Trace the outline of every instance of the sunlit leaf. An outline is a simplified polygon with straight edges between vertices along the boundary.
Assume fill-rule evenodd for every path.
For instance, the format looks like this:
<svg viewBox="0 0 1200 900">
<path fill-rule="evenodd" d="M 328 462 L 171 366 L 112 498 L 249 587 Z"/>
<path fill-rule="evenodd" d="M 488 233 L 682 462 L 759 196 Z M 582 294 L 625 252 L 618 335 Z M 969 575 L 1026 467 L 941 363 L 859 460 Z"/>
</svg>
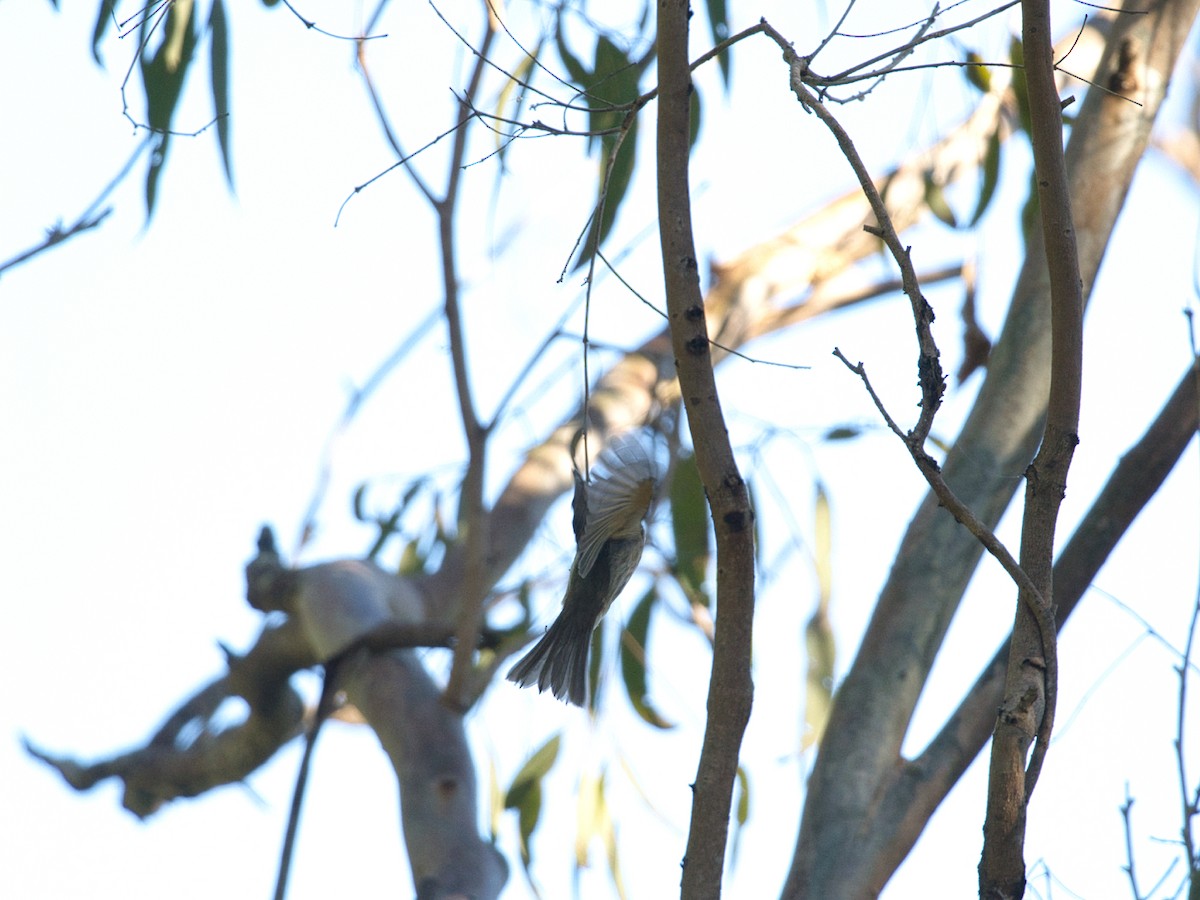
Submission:
<svg viewBox="0 0 1200 900">
<path fill-rule="evenodd" d="M 739 765 L 736 771 L 734 810 L 734 825 L 731 836 L 730 859 L 731 866 L 736 866 L 743 828 L 748 820 L 750 812 L 750 786 L 747 772 L 744 767 Z"/>
<path fill-rule="evenodd" d="M 828 495 L 823 485 L 818 482 L 816 489 L 813 530 L 814 564 L 818 578 L 819 604 L 824 609 L 828 609 L 832 591 L 832 536 L 831 511 Z"/>
<path fill-rule="evenodd" d="M 674 724 L 663 718 L 648 700 L 646 655 L 648 628 L 652 610 L 657 598 L 657 592 L 652 587 L 639 601 L 631 614 L 622 634 L 619 649 L 622 678 L 631 704 L 640 717 L 649 724 L 660 729 L 674 728 Z"/>
<path fill-rule="evenodd" d="M 588 865 L 588 849 L 592 840 L 599 833 L 600 819 L 600 811 L 603 801 L 603 775 L 598 777 L 590 773 L 586 773 L 581 776 L 577 791 L 576 814 L 575 859 L 576 866 L 582 868 Z"/>
<path fill-rule="evenodd" d="M 991 74 L 988 67 L 983 64 L 983 59 L 978 53 L 971 51 L 967 55 L 968 66 L 964 67 L 965 75 L 969 83 L 985 94 L 991 91 L 992 84 Z"/>
<path fill-rule="evenodd" d="M 524 106 L 526 93 L 525 88 L 531 78 L 542 48 L 540 40 L 531 53 L 527 55 L 519 62 L 498 94 L 496 104 L 496 115 L 499 120 L 517 121 Z M 501 128 L 497 128 L 495 136 L 499 155 L 502 161 L 511 142 Z"/>
<path fill-rule="evenodd" d="M 213 0 L 209 23 L 211 32 L 210 57 L 211 86 L 216 120 L 216 133 L 224 171 L 228 183 L 232 188 L 233 182 L 230 142 L 229 93 L 228 77 L 229 69 L 229 48 L 228 25 L 223 0 Z"/>
<path fill-rule="evenodd" d="M 833 677 L 836 649 L 833 633 L 828 617 L 823 610 L 818 609 L 808 621 L 805 631 L 807 658 L 805 718 L 805 732 L 801 741 L 801 749 L 807 749 L 819 743 L 826 725 L 831 705 Z"/>
<path fill-rule="evenodd" d="M 824 486 L 818 483 L 813 526 L 814 565 L 818 580 L 818 600 L 817 609 L 806 625 L 805 638 L 807 658 L 805 718 L 805 732 L 800 746 L 805 749 L 819 743 L 828 719 L 831 703 L 836 647 L 828 614 L 832 596 L 832 530 L 829 498 Z"/>
</svg>

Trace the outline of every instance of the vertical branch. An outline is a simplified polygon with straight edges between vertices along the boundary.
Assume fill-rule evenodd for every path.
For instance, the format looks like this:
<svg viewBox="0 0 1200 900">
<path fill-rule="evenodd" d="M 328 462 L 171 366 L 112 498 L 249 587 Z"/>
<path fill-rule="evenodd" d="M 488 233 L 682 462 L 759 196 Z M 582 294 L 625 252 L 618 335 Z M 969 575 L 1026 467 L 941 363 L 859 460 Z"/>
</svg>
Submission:
<svg viewBox="0 0 1200 900">
<path fill-rule="evenodd" d="M 479 421 L 471 391 L 460 305 L 454 230 L 459 184 L 464 161 L 470 121 L 487 62 L 486 57 L 495 34 L 492 19 L 488 18 L 467 88 L 459 103 L 458 124 L 450 157 L 445 197 L 433 204 L 438 218 L 445 311 L 456 391 L 468 452 L 468 462 L 461 486 L 458 516 L 459 540 L 466 540 L 467 572 L 457 599 L 458 618 L 453 662 L 445 693 L 446 700 L 455 708 L 465 708 L 471 701 L 473 686 L 469 684 L 474 650 L 481 625 L 486 587 L 483 571 L 487 540 L 487 518 L 484 510 L 483 489 L 488 431 Z"/>
<path fill-rule="evenodd" d="M 689 119 L 692 88 L 688 60 L 688 0 L 660 0 L 658 7 L 659 84 L 657 134 L 658 211 L 669 327 L 682 398 L 686 409 L 699 472 L 710 503 L 717 544 L 717 612 L 706 729 L 694 788 L 693 806 L 682 881 L 682 898 L 717 898 L 720 894 L 731 800 L 741 741 L 751 710 L 753 690 L 750 669 L 754 585 L 753 512 L 731 448 L 715 383 L 693 239 L 688 179 Z"/>
<path fill-rule="evenodd" d="M 1031 133 L 1043 239 L 1049 279 L 1051 314 L 1051 378 L 1046 422 L 1040 449 L 1026 472 L 1026 491 L 1020 562 L 1038 595 L 1020 588 L 1003 699 L 993 736 L 983 851 L 979 869 L 980 897 L 1020 897 L 1026 884 L 1023 848 L 1027 805 L 1041 769 L 1054 721 L 1057 673 L 1056 635 L 1044 625 L 1053 619 L 1053 546 L 1056 523 L 1077 438 L 1082 368 L 1082 288 L 1062 139 L 1061 107 L 1054 79 L 1049 0 L 1022 0 L 1022 26 L 1026 75 L 1031 116 Z M 1025 755 L 1036 738 L 1026 770 Z M 1041 604 L 1039 616 L 1033 604 Z"/>
</svg>

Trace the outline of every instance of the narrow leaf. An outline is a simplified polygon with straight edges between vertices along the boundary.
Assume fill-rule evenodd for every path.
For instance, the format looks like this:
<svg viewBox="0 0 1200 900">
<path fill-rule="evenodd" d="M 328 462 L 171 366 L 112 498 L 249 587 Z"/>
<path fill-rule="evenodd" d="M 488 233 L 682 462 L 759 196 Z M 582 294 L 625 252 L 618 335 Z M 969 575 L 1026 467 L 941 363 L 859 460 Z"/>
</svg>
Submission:
<svg viewBox="0 0 1200 900">
<path fill-rule="evenodd" d="M 599 833 L 599 812 L 602 802 L 603 776 L 598 777 L 590 773 L 585 773 L 581 777 L 577 792 L 576 815 L 575 866 L 582 869 L 588 865 L 588 848 L 593 838 Z"/>
<path fill-rule="evenodd" d="M 657 592 L 652 587 L 637 603 L 622 633 L 619 649 L 622 677 L 630 701 L 634 709 L 643 720 L 654 727 L 662 729 L 674 728 L 674 724 L 662 717 L 648 699 L 646 652 L 649 623 L 652 609 L 657 599 Z"/>
<path fill-rule="evenodd" d="M 967 55 L 968 66 L 964 67 L 965 74 L 969 83 L 983 93 L 989 93 L 992 86 L 991 74 L 989 68 L 983 64 L 983 59 L 978 53 L 971 51 Z"/>
<path fill-rule="evenodd" d="M 556 761 L 561 741 L 561 733 L 556 733 L 543 744 L 526 762 L 514 778 L 505 796 L 504 805 L 506 809 L 517 809 L 522 806 L 528 793 L 538 788 L 540 782 Z"/>
<path fill-rule="evenodd" d="M 837 441 L 853 439 L 861 435 L 861 429 L 854 426 L 835 426 L 827 431 L 822 438 L 827 441 Z"/>
<path fill-rule="evenodd" d="M 211 33 L 210 56 L 211 87 L 216 119 L 216 133 L 224 171 L 229 187 L 233 186 L 230 143 L 229 75 L 229 48 L 228 23 L 223 0 L 213 0 L 209 23 Z"/>
<path fill-rule="evenodd" d="M 96 63 L 103 66 L 103 62 L 99 47 L 102 39 L 110 23 L 114 19 L 116 0 L 100 0 L 97 16 L 93 29 L 92 38 L 92 54 Z"/>
<path fill-rule="evenodd" d="M 714 45 L 719 44 L 729 36 L 728 13 L 726 0 L 706 0 L 710 32 Z M 724 50 L 717 57 L 723 84 L 727 92 L 730 88 L 731 76 L 731 67 L 730 50 Z"/>
<path fill-rule="evenodd" d="M 748 820 L 750 811 L 750 786 L 747 772 L 744 767 L 739 765 L 736 771 L 735 794 L 734 808 L 735 812 L 734 819 L 735 824 L 733 830 L 730 851 L 730 866 L 736 865 L 743 828 Z"/>
<path fill-rule="evenodd" d="M 1002 144 L 999 124 L 989 137 L 984 159 L 982 179 L 976 206 L 968 225 L 973 226 L 979 221 L 989 205 L 995 193 L 999 180 Z"/>
<path fill-rule="evenodd" d="M 951 227 L 957 227 L 957 220 L 947 201 L 942 185 L 936 183 L 932 171 L 925 171 L 924 176 L 924 198 L 927 206 L 936 217 L 945 224 Z"/>
<path fill-rule="evenodd" d="M 670 505 L 675 544 L 675 557 L 674 574 L 690 599 L 709 605 L 702 589 L 707 573 L 710 556 L 710 543 L 708 503 L 693 455 L 689 454 L 680 458 L 675 470 L 670 490 Z"/>
</svg>

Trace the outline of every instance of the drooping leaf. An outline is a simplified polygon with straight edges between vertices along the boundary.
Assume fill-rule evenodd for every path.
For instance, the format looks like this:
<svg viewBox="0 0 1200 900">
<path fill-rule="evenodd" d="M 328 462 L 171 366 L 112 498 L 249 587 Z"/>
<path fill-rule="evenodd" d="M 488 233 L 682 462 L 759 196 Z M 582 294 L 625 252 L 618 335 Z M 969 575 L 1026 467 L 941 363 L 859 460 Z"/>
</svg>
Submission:
<svg viewBox="0 0 1200 900">
<path fill-rule="evenodd" d="M 702 107 L 699 90 L 694 85 L 690 97 L 689 128 L 689 150 L 693 149 L 697 143 L 701 128 L 702 114 Z"/>
<path fill-rule="evenodd" d="M 806 749 L 819 743 L 830 712 L 836 651 L 836 645 L 829 618 L 829 610 L 832 594 L 832 534 L 829 498 L 823 486 L 818 483 L 814 514 L 814 562 L 818 583 L 818 601 L 816 609 L 806 626 L 805 639 L 807 658 L 805 720 L 805 732 L 801 740 L 801 748 Z"/>
<path fill-rule="evenodd" d="M 210 59 L 211 86 L 216 122 L 216 133 L 224 171 L 229 187 L 233 186 L 230 142 L 229 74 L 229 46 L 228 23 L 223 0 L 213 0 L 209 22 L 211 35 Z"/>
<path fill-rule="evenodd" d="M 1032 133 L 1032 116 L 1029 104 L 1027 85 L 1023 62 L 1023 45 L 1020 39 L 1014 36 L 1010 42 L 1010 57 L 1012 65 L 1012 89 L 1017 100 L 1019 119 L 1022 128 L 1027 135 Z"/>
<path fill-rule="evenodd" d="M 656 728 L 669 729 L 675 726 L 659 714 L 648 699 L 646 655 L 648 628 L 653 607 L 657 599 L 657 594 L 653 586 L 638 602 L 623 630 L 619 647 L 619 652 L 623 682 L 633 708 L 644 721 Z"/>
<path fill-rule="evenodd" d="M 700 603 L 706 607 L 711 605 L 704 588 L 710 557 L 710 519 L 705 491 L 693 456 L 689 454 L 681 457 L 676 466 L 670 490 L 670 506 L 675 545 L 675 563 L 673 573 L 691 601 Z"/>
<path fill-rule="evenodd" d="M 980 189 L 975 209 L 968 223 L 968 227 L 976 225 L 989 205 L 994 195 L 999 179 L 1002 143 L 999 123 L 989 137 L 984 159 Z"/>
<path fill-rule="evenodd" d="M 538 41 L 530 54 L 526 55 L 513 70 L 511 76 L 499 92 L 496 103 L 496 115 L 499 120 L 517 121 L 524 106 L 526 94 L 524 88 L 531 79 L 543 46 L 542 41 Z M 503 160 L 512 141 L 498 128 L 495 135 L 498 155 Z"/>
<path fill-rule="evenodd" d="M 953 228 L 958 226 L 957 220 L 948 202 L 942 185 L 936 180 L 932 171 L 925 171 L 924 176 L 924 197 L 926 204 L 935 217 L 945 224 Z"/>
<path fill-rule="evenodd" d="M 100 54 L 99 45 L 110 23 L 114 19 L 117 0 L 100 0 L 97 17 L 93 27 L 92 40 L 92 54 L 96 64 L 103 65 L 103 61 Z"/>
<path fill-rule="evenodd" d="M 816 489 L 813 530 L 814 564 L 818 579 L 819 601 L 821 608 L 828 610 L 832 592 L 833 565 L 832 560 L 832 530 L 830 501 L 823 484 L 817 482 Z"/>
<path fill-rule="evenodd" d="M 599 187 L 597 194 L 597 214 L 593 218 L 575 265 L 576 270 L 588 264 L 611 230 L 631 182 L 636 160 L 638 121 L 627 118 L 632 103 L 637 99 L 640 79 L 651 58 L 649 54 L 637 61 L 631 60 L 626 52 L 604 34 L 598 34 L 592 71 L 587 71 L 577 59 L 572 60 L 559 30 L 559 49 L 569 70 L 574 73 L 577 66 L 581 71 L 577 83 L 588 104 L 588 147 L 593 150 L 598 144 L 600 156 Z"/>
<path fill-rule="evenodd" d="M 715 46 L 729 37 L 728 13 L 726 0 L 706 0 L 707 11 L 711 36 Z M 726 50 L 717 55 L 717 60 L 721 74 L 723 84 L 727 93 L 731 83 L 731 66 L 730 51 Z"/>
<path fill-rule="evenodd" d="M 542 803 L 542 780 L 557 759 L 561 738 L 561 733 L 552 736 L 530 757 L 518 772 L 505 795 L 503 803 L 504 809 L 517 809 L 522 861 L 527 869 L 530 859 L 529 842 L 539 822 Z"/>
<path fill-rule="evenodd" d="M 970 65 L 964 67 L 965 75 L 969 83 L 983 93 L 989 93 L 992 86 L 991 74 L 989 68 L 983 64 L 983 58 L 977 53 L 972 51 L 967 54 L 967 61 Z"/>
<path fill-rule="evenodd" d="M 736 771 L 734 810 L 734 826 L 731 837 L 730 858 L 730 866 L 736 866 L 743 828 L 748 820 L 750 811 L 750 786 L 747 772 L 744 767 L 739 765 Z"/>
<path fill-rule="evenodd" d="M 146 110 L 149 128 L 157 135 L 151 151 L 145 191 L 147 218 L 152 216 L 157 200 L 158 183 L 169 152 L 171 123 L 181 94 L 188 67 L 192 59 L 197 40 L 195 24 L 196 11 L 194 0 L 177 0 L 167 9 L 163 36 L 153 56 L 148 59 L 144 52 L 140 61 L 146 100 Z M 143 42 L 148 38 L 151 19 L 147 18 L 142 21 L 141 32 Z"/>
<path fill-rule="evenodd" d="M 561 60 L 566 68 L 569 78 L 572 82 L 581 87 L 589 81 L 590 74 L 579 59 L 570 49 L 565 39 L 563 17 L 561 11 L 556 18 L 555 37 L 555 44 Z"/>
<path fill-rule="evenodd" d="M 588 849 L 592 840 L 599 832 L 600 809 L 603 802 L 603 775 L 597 776 L 589 772 L 582 774 L 578 787 L 576 810 L 575 863 L 578 868 L 585 868 L 588 863 Z"/>
</svg>

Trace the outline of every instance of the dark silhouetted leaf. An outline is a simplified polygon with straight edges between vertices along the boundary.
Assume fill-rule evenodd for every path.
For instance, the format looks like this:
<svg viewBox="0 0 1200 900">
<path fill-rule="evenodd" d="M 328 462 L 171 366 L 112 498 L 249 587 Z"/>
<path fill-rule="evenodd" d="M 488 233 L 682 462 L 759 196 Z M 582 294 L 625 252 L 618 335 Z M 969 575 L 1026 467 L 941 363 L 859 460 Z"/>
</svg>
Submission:
<svg viewBox="0 0 1200 900">
<path fill-rule="evenodd" d="M 540 786 L 541 781 L 555 763 L 560 748 L 561 734 L 557 733 L 551 737 L 531 756 L 517 773 L 505 795 L 504 804 L 505 809 L 520 809 L 525 806 L 529 794 Z"/>
<path fill-rule="evenodd" d="M 619 649 L 619 654 L 623 681 L 632 706 L 642 719 L 656 728 L 667 729 L 673 728 L 674 724 L 663 718 L 648 700 L 646 653 L 648 629 L 652 609 L 657 599 L 657 592 L 651 587 L 636 605 L 622 633 Z"/>
<path fill-rule="evenodd" d="M 924 175 L 924 197 L 926 204 L 932 213 L 941 221 L 951 227 L 957 227 L 957 220 L 947 201 L 943 188 L 935 179 L 932 172 L 926 171 Z"/>
<path fill-rule="evenodd" d="M 151 152 L 146 184 L 146 205 L 148 218 L 152 216 L 156 204 L 158 183 L 169 149 L 171 123 L 181 94 L 188 67 L 192 59 L 197 39 L 195 24 L 195 0 L 177 0 L 169 7 L 163 27 L 163 37 L 154 55 L 148 61 L 144 53 L 141 59 L 141 68 L 146 98 L 146 108 L 149 127 L 157 134 Z M 145 18 L 140 29 L 144 41 L 147 36 L 151 21 Z"/>
<path fill-rule="evenodd" d="M 555 40 L 556 48 L 563 63 L 566 68 L 570 80 L 582 89 L 590 80 L 591 73 L 585 68 L 577 56 L 571 51 L 566 42 L 563 26 L 563 18 L 560 12 L 556 19 Z"/>
<path fill-rule="evenodd" d="M 693 456 L 689 454 L 680 458 L 675 470 L 670 490 L 670 503 L 675 545 L 675 560 L 674 573 L 690 600 L 709 606 L 709 600 L 703 589 L 710 557 L 710 519 L 706 496 Z"/>
<path fill-rule="evenodd" d="M 100 54 L 99 45 L 109 25 L 113 21 L 116 4 L 116 0 L 100 0 L 97 16 L 93 29 L 92 38 L 92 55 L 97 64 L 104 65 Z"/>
<path fill-rule="evenodd" d="M 211 34 L 210 57 L 211 85 L 216 121 L 216 133 L 224 171 L 229 187 L 233 186 L 230 143 L 229 94 L 228 74 L 229 70 L 229 46 L 228 25 L 223 0 L 213 0 L 209 23 Z"/>
<path fill-rule="evenodd" d="M 999 124 L 989 137 L 984 159 L 980 191 L 974 211 L 968 225 L 973 226 L 979 221 L 989 205 L 994 195 L 999 179 L 1002 145 Z"/>
<path fill-rule="evenodd" d="M 726 0 L 706 0 L 707 11 L 711 34 L 714 45 L 719 44 L 729 37 L 728 13 Z M 731 76 L 731 66 L 730 51 L 726 50 L 716 56 L 720 70 L 724 87 L 728 92 Z"/>
<path fill-rule="evenodd" d="M 861 429 L 854 426 L 835 426 L 827 431 L 822 438 L 827 441 L 836 441 L 852 439 L 856 438 L 861 435 Z"/>
<path fill-rule="evenodd" d="M 693 89 L 690 98 L 689 127 L 689 150 L 694 148 L 700 133 L 702 117 L 702 106 L 699 92 L 693 84 Z"/>
</svg>

